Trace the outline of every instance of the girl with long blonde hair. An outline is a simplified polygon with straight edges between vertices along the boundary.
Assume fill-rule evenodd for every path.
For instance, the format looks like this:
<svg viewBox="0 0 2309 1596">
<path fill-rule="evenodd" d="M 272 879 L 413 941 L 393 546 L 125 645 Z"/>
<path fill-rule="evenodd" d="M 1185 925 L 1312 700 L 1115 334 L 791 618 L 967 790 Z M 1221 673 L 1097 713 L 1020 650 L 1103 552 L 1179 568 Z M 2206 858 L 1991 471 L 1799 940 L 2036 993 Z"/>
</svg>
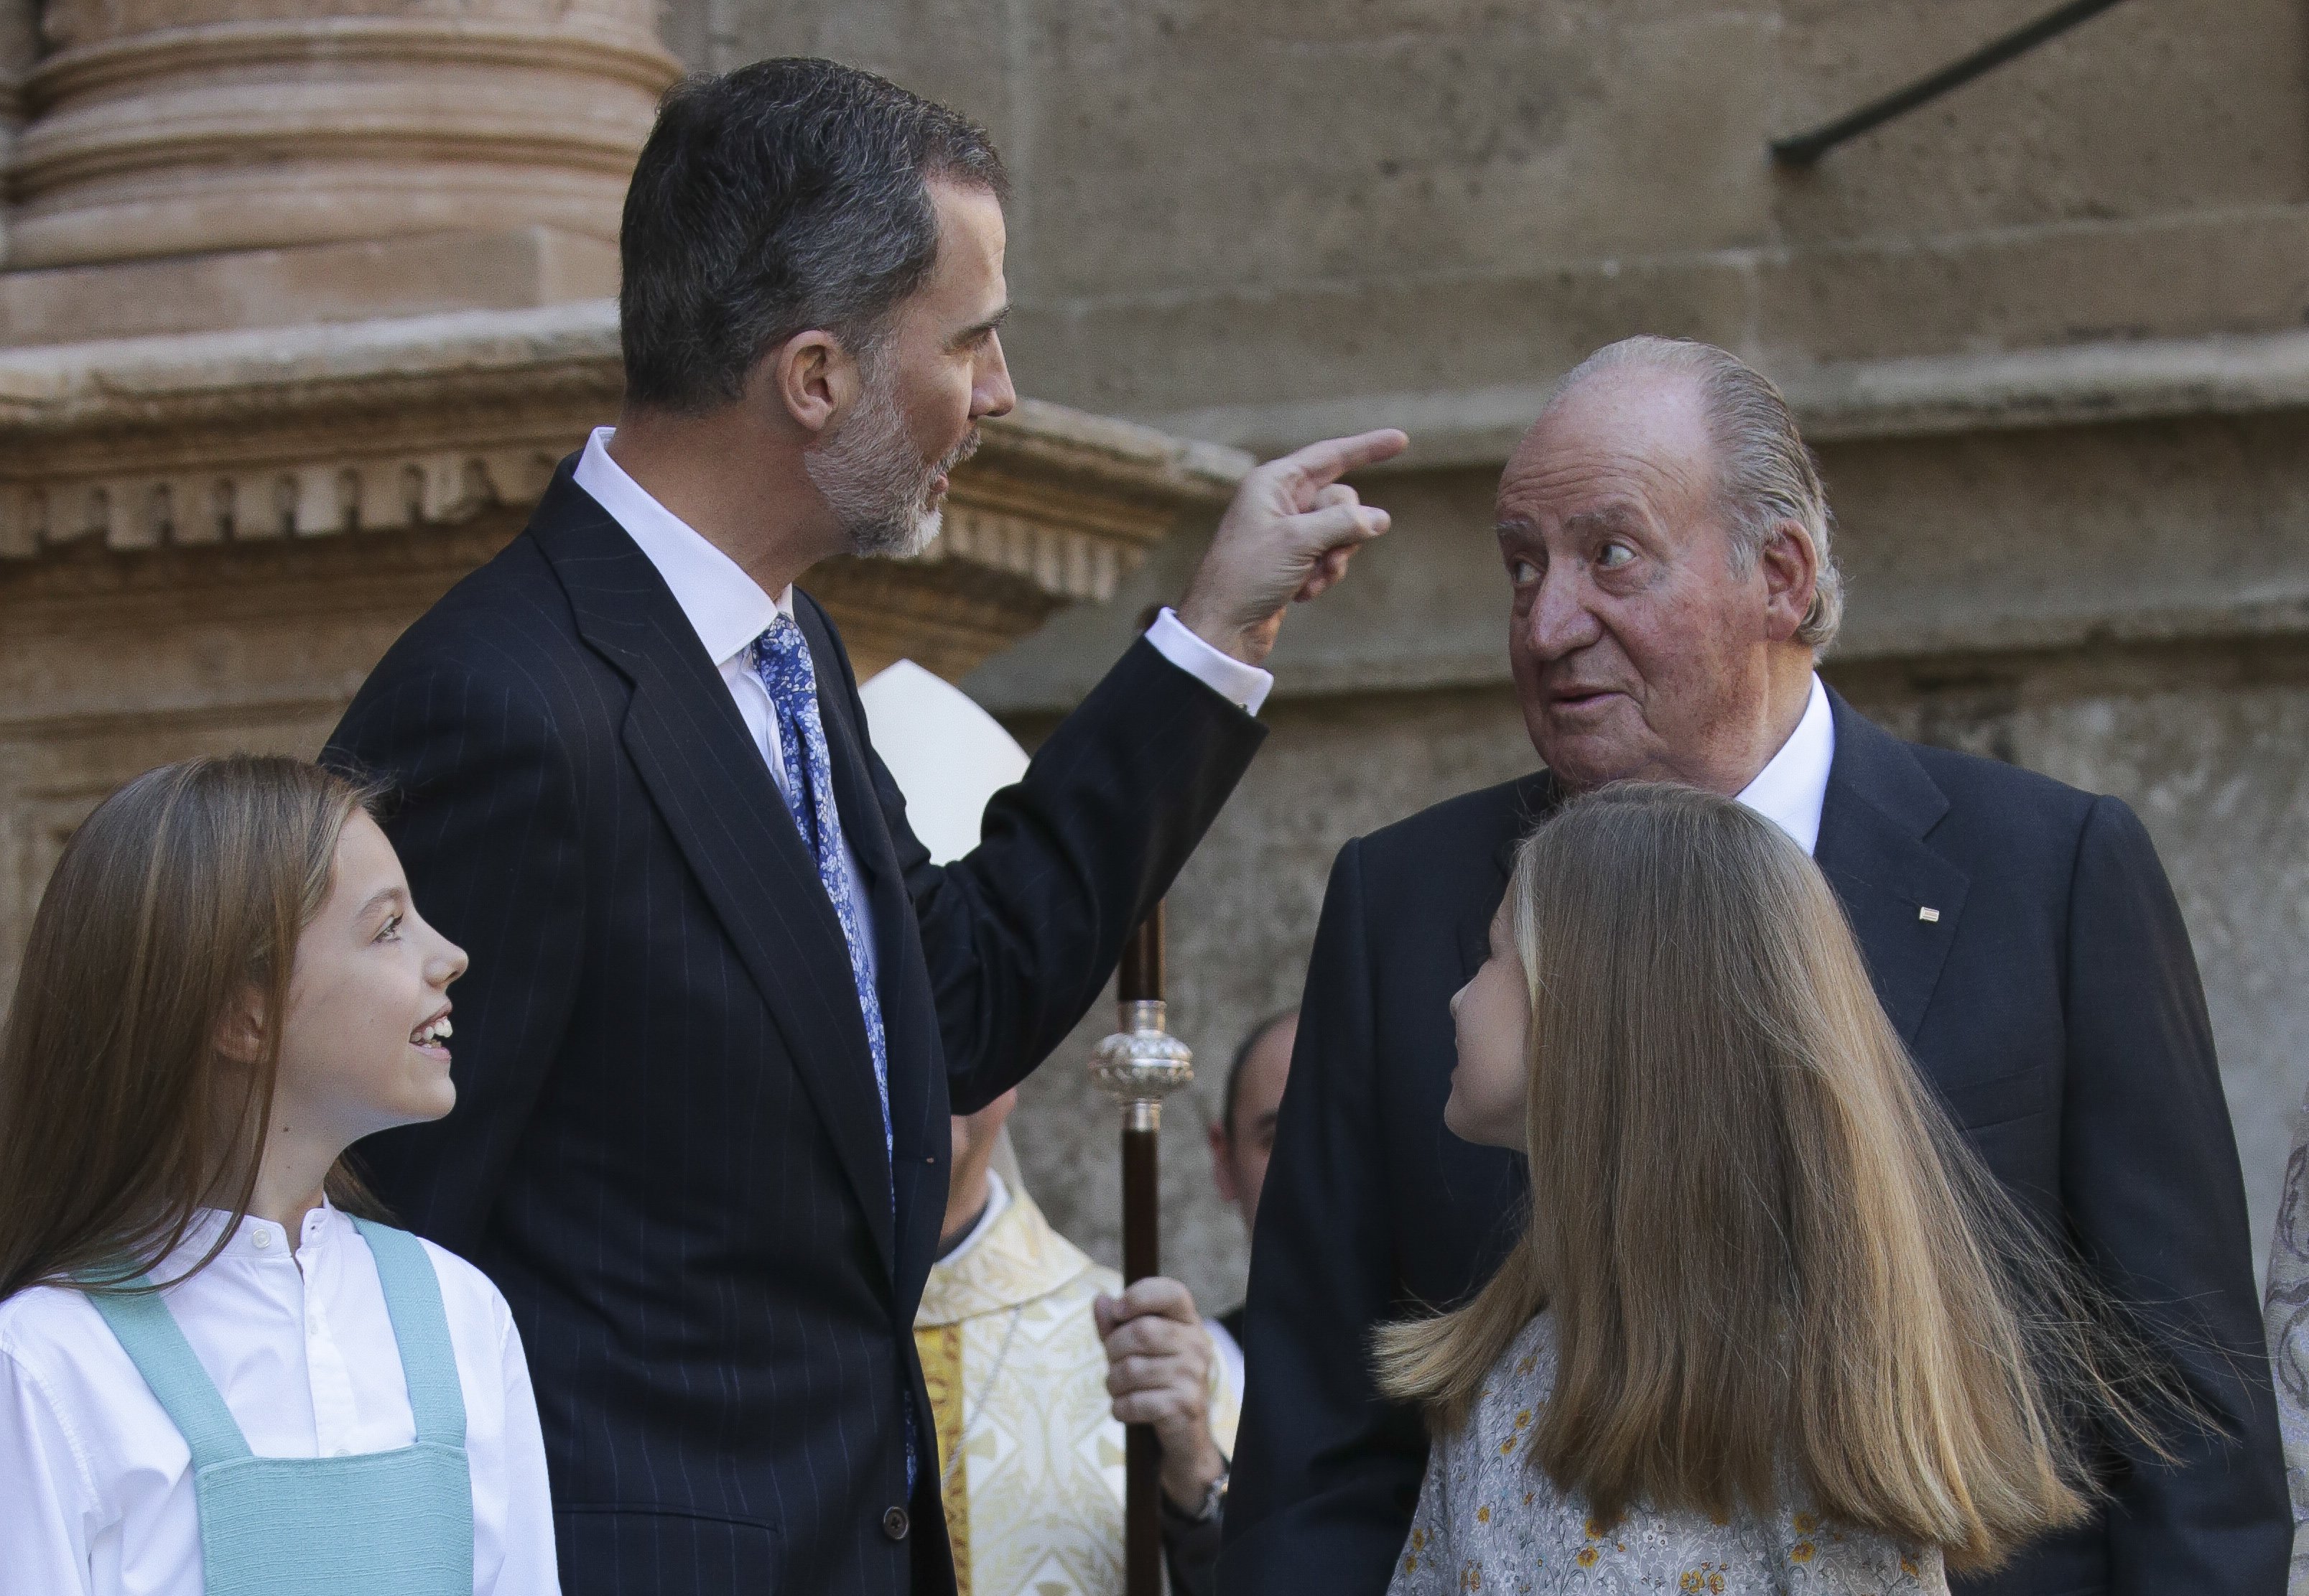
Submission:
<svg viewBox="0 0 2309 1596">
<path fill-rule="evenodd" d="M 1466 1140 L 1528 1151 L 1530 1220 L 1493 1279 L 1457 1310 L 1383 1327 L 1375 1349 L 1383 1391 L 1427 1406 L 1438 1441 L 1392 1590 L 1941 1592 L 1945 1569 L 1990 1569 L 2034 1535 L 2081 1519 L 2093 1488 L 2075 1438 L 2080 1422 L 2114 1423 L 2141 1433 L 2154 1379 L 2133 1366 L 2124 1336 L 1979 1168 L 1930 1097 L 1881 1010 L 1838 906 L 1813 863 L 1772 824 L 1733 802 L 1682 787 L 1628 784 L 1576 799 L 1521 846 L 1484 964 L 1452 1003 L 1459 1048 L 1445 1124 Z"/>
<path fill-rule="evenodd" d="M 558 1589 L 541 1435 L 520 1341 L 502 1296 L 469 1263 L 384 1222 L 342 1155 L 361 1135 L 447 1113 L 453 1104 L 448 990 L 466 956 L 424 921 L 363 791 L 316 766 L 282 757 L 192 759 L 147 773 L 106 800 L 73 835 L 45 889 L 0 1038 L 0 1596 L 549 1596 Z"/>
</svg>

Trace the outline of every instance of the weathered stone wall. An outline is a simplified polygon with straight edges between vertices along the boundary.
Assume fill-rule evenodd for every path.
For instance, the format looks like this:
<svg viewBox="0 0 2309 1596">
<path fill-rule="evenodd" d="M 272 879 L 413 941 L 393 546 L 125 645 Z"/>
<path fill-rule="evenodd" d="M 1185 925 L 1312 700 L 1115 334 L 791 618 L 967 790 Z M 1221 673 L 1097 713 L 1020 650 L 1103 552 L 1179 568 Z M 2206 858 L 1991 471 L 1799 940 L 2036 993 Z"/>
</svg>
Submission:
<svg viewBox="0 0 2309 1596">
<path fill-rule="evenodd" d="M 0 561 L 0 984 L 11 988 L 32 911 L 66 837 L 98 801 L 128 777 L 167 760 L 238 750 L 315 755 L 371 666 L 411 620 L 514 533 L 518 517 L 498 511 L 463 526 L 359 542 L 345 538 L 158 551 L 131 561 L 92 541 L 39 563 Z"/>
<path fill-rule="evenodd" d="M 1176 1022 L 1210 1065 L 1194 1101 L 1214 1105 L 1218 1066 L 1246 1024 L 1296 991 L 1330 855 L 1346 837 L 1530 764 L 1500 664 L 1501 591 L 1485 530 L 1496 465 L 1553 375 L 1596 343 L 1637 330 L 1702 335 L 1743 351 L 1787 383 L 1826 455 L 1855 603 L 1833 676 L 1896 729 L 2011 759 L 2132 801 L 2164 849 L 2198 943 L 2261 1230 L 2302 1076 L 2305 820 L 2298 752 L 2309 692 L 2309 13 L 2292 0 L 2134 0 L 1963 91 L 1794 174 L 1764 160 L 1765 139 L 1817 122 L 1958 55 L 2013 22 L 2011 0 L 670 0 L 664 42 L 691 66 L 812 51 L 876 66 L 988 122 L 1013 162 L 1010 352 L 1025 391 L 1212 441 L 1264 449 L 1382 421 L 1415 433 L 1411 462 L 1367 485 L 1399 518 L 1340 595 L 1293 621 L 1278 655 L 1270 745 L 1175 895 Z M 608 291 L 602 140 L 547 159 L 580 174 L 509 213 L 473 214 L 473 195 L 546 146 L 487 139 L 385 208 L 440 233 L 383 239 L 278 185 L 253 210 L 226 203 L 272 138 L 307 161 L 366 160 L 376 128 L 330 88 L 350 57 L 335 39 L 460 39 L 453 56 L 632 65 L 592 108 L 631 136 L 655 74 L 632 0 L 554 13 L 509 0 L 458 21 L 445 6 L 289 5 L 344 24 L 264 32 L 264 91 L 226 159 L 184 176 L 163 118 L 139 116 L 65 46 L 122 55 L 162 95 L 217 63 L 106 31 L 282 12 L 227 0 L 160 0 L 124 9 L 0 0 L 0 142 L 17 206 L 0 281 L 0 345 L 554 303 Z M 49 553 L 73 525 L 2 516 L 0 608 L 0 967 L 65 828 L 110 781 L 159 758 L 238 743 L 308 748 L 392 631 L 506 529 L 496 521 L 393 538 L 178 550 L 154 511 L 177 496 Z M 1062 1227 L 1113 1255 L 1112 1112 L 1081 1082 L 1099 1013 L 1032 1086 L 1018 1136 L 1029 1172 Z M 1147 600 L 1175 595 L 1194 551 L 1181 544 L 975 674 L 972 690 L 1030 734 L 1094 681 Z M 1172 1262 L 1214 1304 L 1240 1289 L 1241 1236 L 1210 1193 L 1189 1106 L 1168 1128 Z M 402 73 L 395 151 L 433 160 L 424 107 L 473 115 Z M 97 237 L 150 201 L 183 225 Z M 234 255 L 119 262 L 201 244 Z M 19 450 L 0 476 L 51 466 Z"/>
<path fill-rule="evenodd" d="M 1851 646 L 1826 672 L 1861 709 L 1899 734 L 2013 761 L 2132 803 L 2149 828 L 2172 875 L 2202 969 L 2261 1248 L 2265 1249 L 2295 1111 L 2309 1076 L 2309 796 L 2301 778 L 2309 731 L 2309 644 L 2292 627 L 2261 628 L 2248 605 L 2207 603 L 2237 626 L 2166 638 L 2149 604 L 2103 599 L 2084 628 L 2046 569 L 1993 595 L 1929 569 L 1905 587 L 1895 570 L 1952 558 L 1925 483 L 1884 480 L 1900 449 L 1826 450 L 1831 489 L 1847 482 L 1845 557 L 1855 585 Z M 1526 772 L 1535 761 L 1503 671 L 1466 668 L 1501 655 L 1506 598 L 1480 517 L 1489 482 L 1470 473 L 1458 479 L 1404 477 L 1372 488 L 1404 512 L 1391 540 L 1362 559 L 1336 608 L 1294 616 L 1276 661 L 1282 683 L 1313 681 L 1319 691 L 1277 694 L 1267 746 L 1172 896 L 1175 1025 L 1208 1066 L 1166 1124 L 1164 1174 L 1170 1261 L 1205 1300 L 1219 1305 L 1239 1294 L 1245 1253 L 1240 1228 L 1213 1196 L 1198 1129 L 1218 1108 L 1219 1077 L 1232 1044 L 1257 1018 L 1296 999 L 1331 857 L 1345 840 L 1445 797 Z M 1081 1065 L 1109 1017 L 1100 1010 L 1027 1088 L 1017 1137 L 1029 1179 L 1077 1238 L 1111 1258 L 1119 1249 L 1118 1181 L 1108 1136 L 1112 1111 L 1086 1083 Z M 1087 674 L 1120 646 L 1129 608 L 1181 578 L 1175 555 L 1170 569 L 1147 573 L 1103 616 L 1069 615 L 973 680 L 983 697 L 1024 704 L 1031 680 L 1066 673 L 1036 657 L 1057 645 Z M 2153 525 L 2099 552 L 2095 569 L 2132 574 L 2135 601 L 2175 593 L 2185 564 L 2234 565 L 2253 539 L 2253 516 L 2223 520 L 2200 504 L 2203 521 L 2180 537 Z M 1385 629 L 1392 658 L 1362 662 L 1407 684 L 1399 690 L 1344 682 L 1352 639 Z M 2192 428 L 2166 428 L 2123 450 L 2151 470 Z M 2074 465 L 2037 485 L 2042 496 L 2097 508 Z M 1978 636 L 1972 648 L 1885 652 L 1902 637 Z M 2265 476 L 2226 484 L 2241 510 L 2272 489 Z M 1046 711 L 1012 716 L 1029 739 L 1051 722 Z M 2128 612 L 2144 623 L 2130 637 L 2105 618 Z M 2290 510 L 2269 515 L 2270 528 L 2298 528 Z M 1882 523 L 1868 516 L 1904 504 L 1912 514 Z"/>
<path fill-rule="evenodd" d="M 1374 394 L 1530 383 L 1632 325 L 1812 360 L 2290 325 L 2309 304 L 2302 200 L 2309 186 L 2309 14 L 2288 0 L 2133 0 L 1990 77 L 1795 174 L 1764 160 L 1766 138 L 1811 126 L 1948 60 L 2014 22 L 2010 0 L 1887 7 L 1860 0 L 1570 0 L 1544 6 L 1476 0 L 676 0 L 669 37 L 716 65 L 784 52 L 826 53 L 885 71 L 986 121 L 1016 169 L 1010 273 L 1021 310 L 1007 336 L 1024 382 L 1058 400 L 1136 416 Z"/>
<path fill-rule="evenodd" d="M 2137 0 L 1799 174 L 1773 169 L 1763 146 L 1942 64 L 2014 23 L 2008 1 L 1712 0 L 675 0 L 668 39 L 693 65 L 817 52 L 873 66 L 985 120 L 1013 162 L 1010 353 L 1033 392 L 1265 451 L 1327 430 L 1392 421 L 1414 432 L 1411 461 L 1366 486 L 1398 519 L 1341 593 L 1285 629 L 1269 745 L 1173 898 L 1176 1023 L 1210 1065 L 1195 1101 L 1215 1106 L 1217 1068 L 1246 1024 L 1296 991 L 1330 856 L 1345 837 L 1531 763 L 1500 661 L 1504 595 L 1485 529 L 1497 464 L 1554 374 L 1598 343 L 1639 330 L 1703 336 L 1741 351 L 1787 383 L 1824 449 L 1855 596 L 1834 678 L 1896 730 L 2006 757 L 2132 802 L 2165 851 L 2202 960 L 2258 1226 L 2265 1236 L 2291 1110 L 2308 1072 L 2301 730 L 2309 715 L 2309 349 L 2284 342 L 2309 306 L 2309 13 L 2290 0 Z M 1116 1205 L 1110 1111 L 1081 1081 L 1101 1012 L 1028 1089 L 1021 1154 L 1059 1223 L 1112 1257 Z M 1175 594 L 1191 551 L 1172 550 L 1099 610 L 1065 613 L 968 684 L 1029 734 L 1094 681 L 1144 602 Z M 1193 1113 L 1177 1107 L 1166 1133 L 1172 1262 L 1209 1299 L 1240 1289 L 1240 1232 L 1211 1197 Z"/>
</svg>

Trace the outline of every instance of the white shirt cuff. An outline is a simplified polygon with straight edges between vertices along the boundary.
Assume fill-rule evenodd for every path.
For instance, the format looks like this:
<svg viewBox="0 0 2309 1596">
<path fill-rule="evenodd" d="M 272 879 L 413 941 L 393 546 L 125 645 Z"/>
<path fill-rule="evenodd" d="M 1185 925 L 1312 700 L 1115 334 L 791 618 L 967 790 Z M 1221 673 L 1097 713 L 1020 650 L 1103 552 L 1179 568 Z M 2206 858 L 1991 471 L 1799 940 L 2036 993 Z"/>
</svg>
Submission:
<svg viewBox="0 0 2309 1596">
<path fill-rule="evenodd" d="M 1250 715 L 1257 715 L 1272 689 L 1275 677 L 1267 671 L 1239 661 L 1219 650 L 1186 628 L 1172 608 L 1164 607 L 1145 635 L 1155 649 L 1174 664 Z"/>
</svg>

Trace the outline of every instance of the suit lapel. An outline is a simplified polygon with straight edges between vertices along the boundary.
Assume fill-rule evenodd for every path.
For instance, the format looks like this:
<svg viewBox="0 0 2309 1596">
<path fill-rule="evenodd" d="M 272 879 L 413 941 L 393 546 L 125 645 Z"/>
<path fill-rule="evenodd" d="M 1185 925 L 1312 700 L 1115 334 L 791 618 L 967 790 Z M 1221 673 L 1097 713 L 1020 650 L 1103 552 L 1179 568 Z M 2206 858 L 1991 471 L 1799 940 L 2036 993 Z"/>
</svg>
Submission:
<svg viewBox="0 0 2309 1596">
<path fill-rule="evenodd" d="M 1913 1045 L 1947 956 L 1968 891 L 1968 875 L 1924 842 L 1950 806 L 1945 796 L 1903 743 L 1864 719 L 1831 690 L 1836 746 L 1814 857 L 1837 894 L 1864 955 L 1879 998 L 1900 1036 Z"/>
<path fill-rule="evenodd" d="M 564 472 L 532 523 L 571 602 L 581 637 L 634 684 L 621 738 L 641 779 L 780 1029 L 866 1214 L 886 1267 L 895 1261 L 879 1101 L 841 928 L 806 847 L 721 678 L 668 588 L 637 545 Z"/>
</svg>

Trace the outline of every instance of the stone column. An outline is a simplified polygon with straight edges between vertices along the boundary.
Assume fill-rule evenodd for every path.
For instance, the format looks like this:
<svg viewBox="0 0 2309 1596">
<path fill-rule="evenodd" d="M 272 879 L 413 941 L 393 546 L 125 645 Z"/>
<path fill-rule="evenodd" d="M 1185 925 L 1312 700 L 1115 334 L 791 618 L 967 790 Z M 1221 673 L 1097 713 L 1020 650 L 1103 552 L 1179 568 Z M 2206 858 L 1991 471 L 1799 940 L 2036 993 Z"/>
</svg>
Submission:
<svg viewBox="0 0 2309 1596">
<path fill-rule="evenodd" d="M 625 183 L 659 93 L 679 72 L 653 34 L 650 0 L 48 0 L 41 18 L 41 57 L 22 82 L 7 265 L 16 269 L 524 227 L 614 239 Z"/>
<path fill-rule="evenodd" d="M 33 0 L 0 0 L 0 263 L 6 262 L 8 247 L 8 215 L 4 200 L 13 155 L 22 116 L 22 82 L 37 56 L 37 27 L 33 12 Z"/>
</svg>

